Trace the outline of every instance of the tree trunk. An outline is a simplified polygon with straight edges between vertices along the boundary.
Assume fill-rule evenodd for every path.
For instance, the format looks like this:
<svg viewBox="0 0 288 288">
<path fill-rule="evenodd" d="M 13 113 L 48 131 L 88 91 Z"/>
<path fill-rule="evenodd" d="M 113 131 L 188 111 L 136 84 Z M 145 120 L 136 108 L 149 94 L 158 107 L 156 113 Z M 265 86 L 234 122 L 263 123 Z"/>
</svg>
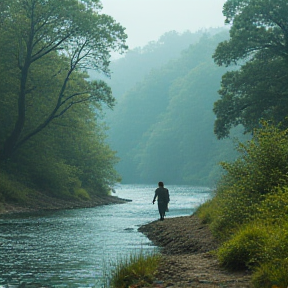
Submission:
<svg viewBox="0 0 288 288">
<path fill-rule="evenodd" d="M 16 146 L 21 136 L 22 131 L 25 123 L 26 113 L 26 87 L 29 70 L 31 63 L 32 47 L 33 35 L 32 31 L 33 29 L 31 26 L 31 34 L 29 38 L 25 60 L 23 67 L 19 61 L 19 66 L 21 73 L 20 87 L 19 91 L 18 102 L 18 116 L 13 130 L 4 143 L 2 152 L 0 150 L 0 162 L 7 160 L 13 155 Z"/>
<path fill-rule="evenodd" d="M 16 145 L 20 137 L 25 123 L 26 109 L 25 101 L 26 99 L 25 90 L 27 78 L 28 71 L 28 67 L 23 67 L 21 78 L 20 91 L 19 90 L 18 105 L 18 117 L 13 130 L 10 135 L 6 140 L 4 144 L 3 150 L 1 151 L 0 160 L 6 160 L 10 158 L 13 154 Z"/>
</svg>

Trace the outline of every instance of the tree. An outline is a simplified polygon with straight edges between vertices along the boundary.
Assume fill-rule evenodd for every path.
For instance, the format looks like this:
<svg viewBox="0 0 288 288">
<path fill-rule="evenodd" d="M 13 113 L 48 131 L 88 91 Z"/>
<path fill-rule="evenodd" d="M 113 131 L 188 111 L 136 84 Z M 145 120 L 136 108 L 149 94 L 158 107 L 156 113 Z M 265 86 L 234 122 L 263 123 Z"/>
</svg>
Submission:
<svg viewBox="0 0 288 288">
<path fill-rule="evenodd" d="M 87 81 L 87 75 L 83 71 L 89 69 L 95 69 L 109 75 L 109 64 L 110 52 L 114 50 L 122 52 L 127 48 L 125 44 L 126 36 L 124 28 L 109 16 L 100 13 L 101 7 L 99 0 L 85 0 L 81 1 L 73 0 L 60 1 L 56 0 L 21 0 L 19 1 L 4 1 L 1 5 L 0 24 L 1 38 L 9 41 L 4 53 L 9 52 L 11 62 L 6 64 L 13 73 L 14 79 L 12 90 L 16 87 L 17 101 L 17 113 L 14 126 L 5 139 L 0 148 L 0 160 L 7 160 L 25 143 L 32 137 L 40 132 L 54 120 L 60 117 L 74 106 L 88 102 L 96 108 L 101 109 L 101 103 L 105 103 L 111 108 L 114 104 L 111 89 L 102 81 Z M 27 119 L 36 112 L 43 116 L 27 125 Z M 50 110 L 39 105 L 42 101 L 48 101 Z"/>
<path fill-rule="evenodd" d="M 222 86 L 219 92 L 221 99 L 216 102 L 214 106 L 214 112 L 217 117 L 214 130 L 219 139 L 228 136 L 231 128 L 240 124 L 244 125 L 246 132 L 252 131 L 254 128 L 259 126 L 259 118 L 272 119 L 276 122 L 284 121 L 286 114 L 288 102 L 286 100 L 288 92 L 288 70 L 287 66 L 288 58 L 288 5 L 287 1 L 281 0 L 272 1 L 266 0 L 228 0 L 224 6 L 223 13 L 226 18 L 226 23 L 231 24 L 230 35 L 230 39 L 219 44 L 213 56 L 215 62 L 219 65 L 243 64 L 240 70 L 227 72 L 222 79 Z"/>
<path fill-rule="evenodd" d="M 114 166 L 117 161 L 115 154 L 106 143 L 106 137 L 104 128 L 101 120 L 95 121 L 95 111 L 87 102 L 87 105 L 75 105 L 74 109 L 70 109 L 60 118 L 56 119 L 41 132 L 36 135 L 32 138 L 15 153 L 13 159 L 7 163 L 5 170 L 13 174 L 17 173 L 16 178 L 21 180 L 24 174 L 26 186 L 37 187 L 37 191 L 43 191 L 47 194 L 62 198 L 73 198 L 81 191 L 85 190 L 90 195 L 106 193 L 113 184 L 119 181 L 119 177 L 114 170 Z"/>
<path fill-rule="evenodd" d="M 232 25 L 230 32 L 231 39 L 222 42 L 218 46 L 214 55 L 214 58 L 217 64 L 222 65 L 228 65 L 232 63 L 236 63 L 243 58 L 253 58 L 258 56 L 258 53 L 271 55 L 270 57 L 280 56 L 288 60 L 288 25 L 287 21 L 288 9 L 288 3 L 284 0 L 277 0 L 273 1 L 267 0 L 227 0 L 223 9 L 223 14 L 226 18 L 225 22 Z"/>
</svg>

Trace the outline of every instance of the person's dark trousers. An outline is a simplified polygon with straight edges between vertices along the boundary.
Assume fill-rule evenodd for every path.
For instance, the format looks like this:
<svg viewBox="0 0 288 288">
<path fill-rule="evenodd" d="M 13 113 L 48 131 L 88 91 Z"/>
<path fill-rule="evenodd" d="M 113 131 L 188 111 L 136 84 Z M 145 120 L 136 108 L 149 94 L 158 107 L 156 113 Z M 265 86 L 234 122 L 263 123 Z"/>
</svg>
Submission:
<svg viewBox="0 0 288 288">
<path fill-rule="evenodd" d="M 160 219 L 163 220 L 164 218 L 167 207 L 167 203 L 165 202 L 158 201 L 158 208 L 160 216 Z"/>
</svg>

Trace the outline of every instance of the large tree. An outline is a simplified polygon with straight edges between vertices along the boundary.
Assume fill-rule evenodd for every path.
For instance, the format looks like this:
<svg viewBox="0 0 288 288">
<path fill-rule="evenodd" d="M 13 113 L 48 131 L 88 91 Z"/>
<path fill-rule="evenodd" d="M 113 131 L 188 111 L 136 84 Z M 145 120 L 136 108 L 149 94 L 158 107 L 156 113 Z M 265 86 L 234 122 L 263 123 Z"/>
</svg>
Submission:
<svg viewBox="0 0 288 288">
<path fill-rule="evenodd" d="M 11 119 L 14 123 L 9 131 L 2 135 L 0 150 L 0 160 L 8 159 L 26 142 L 41 131 L 55 119 L 60 117 L 75 105 L 88 102 L 96 108 L 101 108 L 101 103 L 105 103 L 111 108 L 115 102 L 110 89 L 103 81 L 85 81 L 86 74 L 82 71 L 89 69 L 95 69 L 109 75 L 109 60 L 111 51 L 118 51 L 122 52 L 127 48 L 125 44 L 126 36 L 124 28 L 109 16 L 101 13 L 101 5 L 99 0 L 14 0 L 1 2 L 0 23 L 0 42 L 8 44 L 1 46 L 3 64 L 0 75 L 6 74 L 3 86 L 7 89 L 1 92 L 1 99 L 5 98 L 3 93 L 10 93 L 17 96 L 17 102 L 10 101 L 10 105 L 13 110 Z"/>
<path fill-rule="evenodd" d="M 222 86 L 219 92 L 221 99 L 216 102 L 214 106 L 214 111 L 217 117 L 214 130 L 219 139 L 229 135 L 229 132 L 232 127 L 240 124 L 244 125 L 246 131 L 250 131 L 259 125 L 259 118 L 272 119 L 276 122 L 285 122 L 286 113 L 288 106 L 288 2 L 284 0 L 228 0 L 224 6 L 223 13 L 226 18 L 226 23 L 231 24 L 230 35 L 230 39 L 219 44 L 213 56 L 215 62 L 219 65 L 242 65 L 240 69 L 228 72 L 222 77 Z"/>
</svg>

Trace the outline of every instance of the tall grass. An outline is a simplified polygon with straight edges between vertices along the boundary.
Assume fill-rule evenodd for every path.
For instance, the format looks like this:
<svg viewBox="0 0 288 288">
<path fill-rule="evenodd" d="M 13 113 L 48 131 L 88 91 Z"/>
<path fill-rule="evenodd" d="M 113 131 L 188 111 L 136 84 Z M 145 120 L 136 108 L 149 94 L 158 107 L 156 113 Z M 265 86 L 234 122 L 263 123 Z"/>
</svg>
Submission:
<svg viewBox="0 0 288 288">
<path fill-rule="evenodd" d="M 155 277 L 159 265 L 161 260 L 161 255 L 155 252 L 145 253 L 141 248 L 141 252 L 134 252 L 123 258 L 117 260 L 111 273 L 111 278 L 109 282 L 111 288 L 125 288 L 133 285 L 141 287 L 146 286 L 151 286 Z"/>
</svg>

